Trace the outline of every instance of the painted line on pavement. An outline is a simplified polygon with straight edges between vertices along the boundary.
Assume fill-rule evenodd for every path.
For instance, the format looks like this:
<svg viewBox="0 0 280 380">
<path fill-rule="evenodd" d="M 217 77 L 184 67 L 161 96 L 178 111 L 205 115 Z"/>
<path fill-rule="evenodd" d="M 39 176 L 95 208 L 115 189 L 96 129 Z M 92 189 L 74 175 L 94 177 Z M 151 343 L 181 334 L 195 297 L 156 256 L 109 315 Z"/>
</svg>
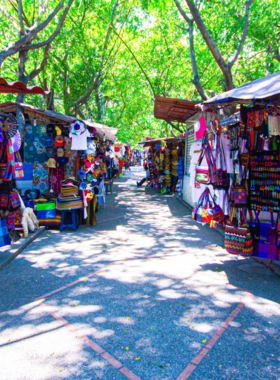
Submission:
<svg viewBox="0 0 280 380">
<path fill-rule="evenodd" d="M 76 337 L 82 341 L 88 346 L 116 369 L 118 370 L 126 377 L 130 380 L 142 380 L 127 368 L 123 366 L 120 362 L 115 359 L 107 352 L 102 348 L 96 344 L 93 340 L 90 339 L 74 326 L 61 316 L 57 313 L 49 306 L 42 302 L 39 306 L 44 308 L 46 312 L 52 316 L 52 317 L 58 321 L 74 334 Z"/>
<path fill-rule="evenodd" d="M 215 344 L 226 330 L 232 322 L 244 307 L 248 300 L 253 296 L 253 292 L 228 283 L 225 285 L 229 285 L 241 290 L 248 292 L 250 294 L 247 294 L 229 316 L 221 325 L 211 337 L 204 345 L 203 347 L 179 376 L 176 380 L 185 380 L 189 379 L 192 374 L 196 369 L 197 367 L 205 357 L 211 350 Z"/>
</svg>

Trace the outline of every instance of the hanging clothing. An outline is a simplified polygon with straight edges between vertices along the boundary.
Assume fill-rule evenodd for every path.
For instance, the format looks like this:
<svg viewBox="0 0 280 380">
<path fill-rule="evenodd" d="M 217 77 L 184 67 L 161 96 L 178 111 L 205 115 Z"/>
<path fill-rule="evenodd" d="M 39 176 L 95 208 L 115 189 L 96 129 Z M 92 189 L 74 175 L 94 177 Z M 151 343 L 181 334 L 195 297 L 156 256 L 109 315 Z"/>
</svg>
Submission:
<svg viewBox="0 0 280 380">
<path fill-rule="evenodd" d="M 73 135 L 71 132 L 68 136 L 72 138 L 71 150 L 87 150 L 87 137 L 90 137 L 90 133 L 87 129 L 83 134 L 79 135 Z"/>
<path fill-rule="evenodd" d="M 227 173 L 231 174 L 234 173 L 234 169 L 233 160 L 231 157 L 230 146 L 230 139 L 227 138 L 227 136 L 223 135 L 221 137 L 221 142 L 223 145 L 224 152 L 225 156 L 226 169 Z"/>
</svg>

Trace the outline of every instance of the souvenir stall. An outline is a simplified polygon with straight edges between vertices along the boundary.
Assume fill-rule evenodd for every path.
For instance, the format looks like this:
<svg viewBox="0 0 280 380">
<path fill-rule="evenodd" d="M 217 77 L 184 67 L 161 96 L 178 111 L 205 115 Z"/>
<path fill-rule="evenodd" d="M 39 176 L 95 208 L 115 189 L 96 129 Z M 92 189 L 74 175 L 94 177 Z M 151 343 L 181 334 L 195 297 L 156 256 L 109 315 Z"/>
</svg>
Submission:
<svg viewBox="0 0 280 380">
<path fill-rule="evenodd" d="M 25 120 L 25 129 L 23 133 L 23 150 L 22 155 L 24 176 L 16 181 L 16 187 L 22 196 L 23 202 L 33 208 L 40 224 L 48 227 L 53 226 L 59 226 L 61 230 L 65 227 L 72 227 L 75 231 L 78 223 L 85 223 L 91 225 L 96 225 L 95 215 L 98 209 L 98 204 L 106 202 L 102 184 L 106 175 L 112 141 L 117 130 L 96 123 L 79 120 L 69 116 L 42 110 L 26 104 L 21 104 L 24 110 Z M 16 104 L 9 102 L 0 105 L 0 111 L 15 116 Z M 18 228 L 21 228 L 20 218 L 18 218 Z"/>
<path fill-rule="evenodd" d="M 163 194 L 178 191 L 179 186 L 181 190 L 181 182 L 180 184 L 183 169 L 184 157 L 184 139 L 178 138 L 166 138 L 164 139 L 155 139 L 140 143 L 146 148 L 148 148 L 147 159 L 147 169 L 146 178 L 142 180 L 143 182 L 147 181 L 150 187 L 154 187 Z"/>
<path fill-rule="evenodd" d="M 0 216 L 0 247 L 11 244 L 19 239 L 20 235 L 15 231 L 17 222 L 21 224 L 24 236 L 27 237 L 29 231 L 33 232 L 39 225 L 36 217 L 32 209 L 23 203 L 20 193 L 17 189 L 17 185 L 24 177 L 28 178 L 28 173 L 23 171 L 22 154 L 22 137 L 19 132 L 17 120 L 14 115 L 4 112 L 0 112 Z M 27 87 L 23 82 L 7 82 L 4 78 L 0 78 L 0 93 L 7 94 L 45 94 L 44 90 L 38 86 L 31 86 Z"/>
<path fill-rule="evenodd" d="M 185 132 L 179 136 L 184 139 L 185 145 L 184 155 L 184 162 L 182 162 L 179 169 L 177 169 L 180 181 L 178 181 L 177 187 L 179 194 L 179 198 L 191 204 L 190 200 L 192 192 L 192 187 L 190 183 L 189 167 L 191 158 L 190 151 L 191 144 L 194 142 L 194 130 L 193 126 L 197 121 L 201 115 L 201 111 L 197 106 L 202 103 L 199 101 L 194 101 L 156 96 L 154 103 L 154 114 L 155 118 L 174 124 Z"/>
<path fill-rule="evenodd" d="M 203 132 L 202 143 L 198 159 L 194 169 L 195 173 L 195 183 L 206 185 L 206 189 L 197 194 L 198 199 L 192 214 L 194 219 L 201 223 L 208 223 L 214 228 L 218 222 L 225 227 L 225 249 L 232 254 L 239 254 L 243 256 L 251 256 L 260 260 L 279 262 L 280 258 L 280 243 L 279 226 L 280 204 L 280 179 L 279 175 L 280 169 L 280 73 L 276 73 L 225 93 L 204 102 L 206 107 L 218 109 L 236 106 L 240 109 L 240 115 L 236 114 L 231 117 L 232 123 L 222 124 L 218 118 L 212 119 Z"/>
</svg>

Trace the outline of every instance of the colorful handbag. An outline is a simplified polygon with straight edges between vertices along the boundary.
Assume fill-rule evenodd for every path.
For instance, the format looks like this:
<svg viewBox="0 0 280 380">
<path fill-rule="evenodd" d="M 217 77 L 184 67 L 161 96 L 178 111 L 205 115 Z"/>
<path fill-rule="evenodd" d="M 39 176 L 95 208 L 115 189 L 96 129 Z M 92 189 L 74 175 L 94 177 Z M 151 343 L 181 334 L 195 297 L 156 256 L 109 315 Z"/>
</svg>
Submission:
<svg viewBox="0 0 280 380">
<path fill-rule="evenodd" d="M 209 184 L 210 180 L 210 171 L 209 167 L 206 167 L 198 166 L 195 168 L 196 174 L 196 182 L 207 184 Z"/>
<path fill-rule="evenodd" d="M 241 254 L 243 256 L 251 256 L 253 253 L 253 241 L 251 233 L 249 226 L 247 222 L 246 214 L 246 210 L 245 212 L 243 208 L 242 212 L 243 210 L 244 225 L 248 226 L 247 227 L 246 241 L 245 242 L 244 248 Z"/>
<path fill-rule="evenodd" d="M 236 184 L 235 186 L 232 186 L 230 193 L 230 199 L 232 206 L 241 206 L 245 207 L 247 204 L 247 191 L 244 185 L 240 184 Z"/>
<path fill-rule="evenodd" d="M 12 142 L 11 140 L 6 140 L 8 141 L 7 154 L 7 159 L 8 163 L 11 167 L 12 173 L 12 175 L 14 179 L 18 179 L 23 178 L 24 175 L 23 170 L 23 166 L 22 162 L 16 162 L 16 156 L 14 153 Z"/>
<path fill-rule="evenodd" d="M 243 250 L 244 250 L 247 234 L 248 229 L 247 224 L 238 225 L 238 220 L 236 225 L 233 223 L 234 207 L 231 207 L 230 217 L 226 224 L 225 231 L 225 235 L 224 246 L 228 253 L 233 254 L 242 254 Z"/>
<path fill-rule="evenodd" d="M 209 194 L 212 199 L 209 203 L 210 205 L 210 207 L 206 210 L 208 222 L 211 223 L 211 221 L 217 222 L 217 223 L 221 222 L 224 218 L 225 217 L 224 213 L 222 209 L 219 205 L 217 205 L 209 190 Z"/>
<path fill-rule="evenodd" d="M 217 153 L 217 160 L 221 160 L 220 161 L 221 168 L 216 170 L 216 181 L 217 182 L 213 183 L 213 188 L 217 189 L 221 188 L 226 189 L 228 189 L 230 184 L 230 177 L 226 170 L 220 169 L 226 167 L 226 162 L 223 144 L 220 143 L 221 139 L 221 134 L 219 134 L 217 138 L 217 145 L 216 149 Z"/>
<path fill-rule="evenodd" d="M 9 194 L 7 193 L 0 193 L 0 209 L 9 209 Z"/>
<path fill-rule="evenodd" d="M 0 163 L 0 179 L 2 179 L 4 181 L 11 181 L 12 179 L 12 169 L 10 165 L 6 163 Z"/>
<path fill-rule="evenodd" d="M 13 231 L 15 228 L 15 217 L 13 212 L 10 212 L 7 217 L 6 220 L 8 231 Z"/>
<path fill-rule="evenodd" d="M 16 190 L 12 190 L 9 195 L 9 209 L 11 210 L 15 210 L 19 208 L 20 208 L 21 204 L 18 192 Z"/>
<path fill-rule="evenodd" d="M 195 207 L 193 208 L 192 213 L 192 218 L 199 223 L 205 223 L 205 212 L 203 217 L 202 213 L 203 213 L 205 209 L 203 205 L 204 205 L 206 199 L 206 203 L 207 201 L 207 197 L 209 193 L 209 189 L 207 187 L 206 189 L 201 195 Z"/>
<path fill-rule="evenodd" d="M 260 221 L 259 218 L 260 211 L 256 212 L 256 216 L 254 221 L 247 224 L 249 224 L 253 240 L 253 256 L 279 261 L 280 261 L 279 248 L 277 244 L 278 240 L 278 228 L 279 212 L 277 217 L 277 221 L 274 223 L 273 213 L 270 213 L 271 221 Z"/>
<path fill-rule="evenodd" d="M 207 184 L 211 184 L 216 183 L 216 167 L 211 148 L 209 143 L 208 141 L 207 134 L 206 132 L 202 141 L 202 149 L 196 165 L 195 172 L 195 181 L 199 183 Z M 201 164 L 204 157 L 205 156 L 207 162 L 207 166 L 202 166 Z"/>
<path fill-rule="evenodd" d="M 214 184 L 213 185 L 214 188 L 228 188 L 229 186 L 230 181 L 230 177 L 228 173 L 225 171 L 221 169 L 218 169 L 216 172 L 216 183 Z"/>
</svg>

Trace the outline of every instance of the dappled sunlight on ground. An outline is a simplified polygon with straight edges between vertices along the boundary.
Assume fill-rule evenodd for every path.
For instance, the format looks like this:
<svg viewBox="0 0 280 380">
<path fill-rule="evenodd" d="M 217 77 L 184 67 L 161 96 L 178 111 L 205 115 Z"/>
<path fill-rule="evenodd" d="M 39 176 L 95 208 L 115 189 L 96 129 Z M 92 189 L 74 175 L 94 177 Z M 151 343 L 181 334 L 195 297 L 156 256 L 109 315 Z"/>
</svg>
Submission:
<svg viewBox="0 0 280 380">
<path fill-rule="evenodd" d="M 236 379 L 276 379 L 280 357 L 276 347 L 280 344 L 279 323 L 279 313 L 280 287 L 278 278 L 274 275 L 261 277 L 240 271 L 238 267 L 251 260 L 228 255 L 223 246 L 223 238 L 217 232 L 194 222 L 189 213 L 173 196 L 161 196 L 152 189 L 137 188 L 133 179 L 122 179 L 112 195 L 108 195 L 105 209 L 101 208 L 97 216 L 98 227 L 81 226 L 76 232 L 47 231 L 28 247 L 22 254 L 0 273 L 0 286 L 5 295 L 0 309 L 0 353 L 5 362 L 0 379 L 98 379 L 119 380 L 127 378 L 105 359 L 86 344 L 61 324 L 63 319 L 111 355 L 143 380 L 175 380 L 248 293 L 237 286 L 255 292 L 218 342 L 192 375 L 193 379 L 229 379 L 233 372 Z M 236 368 L 228 358 L 230 354 L 237 362 L 240 355 L 244 358 L 245 351 L 247 368 Z M 15 371 L 11 365 L 13 360 L 24 364 Z M 265 341 L 264 355 L 256 346 Z M 50 313 L 42 306 L 40 301 L 52 309 Z M 43 300 L 35 300 L 43 295 Z"/>
</svg>

